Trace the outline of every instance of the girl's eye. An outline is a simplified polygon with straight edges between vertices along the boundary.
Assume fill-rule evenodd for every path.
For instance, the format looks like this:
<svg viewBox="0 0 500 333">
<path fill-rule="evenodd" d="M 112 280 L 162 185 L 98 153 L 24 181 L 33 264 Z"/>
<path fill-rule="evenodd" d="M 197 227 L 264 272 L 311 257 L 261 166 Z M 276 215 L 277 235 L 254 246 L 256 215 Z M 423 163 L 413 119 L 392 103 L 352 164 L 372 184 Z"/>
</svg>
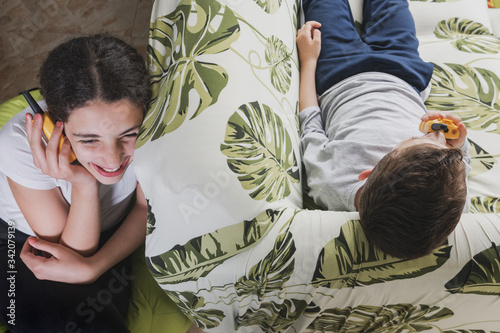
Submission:
<svg viewBox="0 0 500 333">
<path fill-rule="evenodd" d="M 125 135 L 124 138 L 136 138 L 138 135 L 138 133 L 132 133 Z"/>
<path fill-rule="evenodd" d="M 92 144 L 98 141 L 94 139 L 90 139 L 92 140 L 80 140 L 79 142 L 83 144 Z"/>
</svg>

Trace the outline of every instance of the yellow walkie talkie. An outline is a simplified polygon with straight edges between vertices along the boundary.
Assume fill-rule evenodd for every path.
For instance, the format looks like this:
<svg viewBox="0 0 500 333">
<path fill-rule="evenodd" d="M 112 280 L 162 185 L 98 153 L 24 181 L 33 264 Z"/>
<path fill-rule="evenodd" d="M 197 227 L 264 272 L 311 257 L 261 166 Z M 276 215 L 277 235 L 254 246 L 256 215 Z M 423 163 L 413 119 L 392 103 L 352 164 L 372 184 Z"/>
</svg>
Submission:
<svg viewBox="0 0 500 333">
<path fill-rule="evenodd" d="M 48 114 L 48 113 L 44 112 L 39 105 L 34 99 L 29 92 L 29 90 L 21 92 L 22 94 L 35 114 L 40 113 L 42 116 L 43 121 L 42 130 L 42 137 L 46 145 L 47 144 L 55 127 L 54 123 Z M 76 156 L 71 149 L 69 156 L 69 162 L 72 163 L 76 160 Z M 60 137 L 59 146 L 59 151 L 61 150 L 64 140 L 64 135 Z"/>
<path fill-rule="evenodd" d="M 452 120 L 441 118 L 435 119 L 423 122 L 420 123 L 419 129 L 422 133 L 427 134 L 432 132 L 441 131 L 444 133 L 446 139 L 457 139 L 460 135 L 460 131 L 456 125 L 454 124 Z"/>
</svg>

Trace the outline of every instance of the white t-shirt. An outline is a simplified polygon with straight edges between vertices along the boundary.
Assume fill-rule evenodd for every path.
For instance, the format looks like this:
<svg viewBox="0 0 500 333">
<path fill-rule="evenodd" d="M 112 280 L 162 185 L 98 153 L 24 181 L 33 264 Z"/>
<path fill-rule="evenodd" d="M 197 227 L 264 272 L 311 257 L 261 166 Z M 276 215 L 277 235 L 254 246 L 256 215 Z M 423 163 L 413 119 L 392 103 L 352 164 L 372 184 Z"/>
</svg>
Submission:
<svg viewBox="0 0 500 333">
<path fill-rule="evenodd" d="M 40 190 L 48 190 L 58 187 L 66 201 L 70 204 L 72 186 L 70 182 L 53 178 L 44 174 L 34 164 L 25 129 L 25 114 L 32 111 L 28 107 L 8 121 L 0 130 L 0 218 L 7 222 L 14 222 L 18 230 L 30 235 L 35 235 L 19 208 L 13 196 L 6 177 L 25 187 Z M 132 199 L 137 183 L 132 163 L 127 169 L 124 176 L 117 184 L 109 185 L 99 184 L 99 192 L 101 216 L 101 230 L 105 231 L 111 228 L 123 218 Z M 45 102 L 40 102 L 42 109 L 46 107 Z"/>
</svg>

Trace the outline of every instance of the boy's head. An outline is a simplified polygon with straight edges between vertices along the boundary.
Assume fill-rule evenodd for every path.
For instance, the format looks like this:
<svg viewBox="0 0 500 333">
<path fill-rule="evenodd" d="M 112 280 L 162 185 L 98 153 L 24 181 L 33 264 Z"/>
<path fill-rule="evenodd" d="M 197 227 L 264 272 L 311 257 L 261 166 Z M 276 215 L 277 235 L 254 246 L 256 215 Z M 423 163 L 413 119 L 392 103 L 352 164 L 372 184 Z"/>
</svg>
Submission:
<svg viewBox="0 0 500 333">
<path fill-rule="evenodd" d="M 464 208 L 467 194 L 465 166 L 462 160 L 463 155 L 460 149 L 450 149 L 434 143 L 422 142 L 406 145 L 404 141 L 382 159 L 371 172 L 360 196 L 359 209 L 361 223 L 368 239 L 376 246 L 386 253 L 395 257 L 407 259 L 417 258 L 430 253 L 444 243 L 459 221 Z"/>
</svg>

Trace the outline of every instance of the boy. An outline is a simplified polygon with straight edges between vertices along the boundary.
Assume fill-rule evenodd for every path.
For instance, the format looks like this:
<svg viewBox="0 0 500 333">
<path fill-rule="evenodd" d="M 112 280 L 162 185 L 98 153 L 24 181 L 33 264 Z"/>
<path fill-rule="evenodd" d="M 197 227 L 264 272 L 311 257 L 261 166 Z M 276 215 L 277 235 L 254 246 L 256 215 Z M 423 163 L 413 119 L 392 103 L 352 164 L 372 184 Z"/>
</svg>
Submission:
<svg viewBox="0 0 500 333">
<path fill-rule="evenodd" d="M 363 6 L 363 21 L 360 35 L 355 28 L 348 0 L 306 0 L 303 5 L 307 23 L 298 31 L 297 42 L 301 67 L 301 78 L 299 99 L 302 153 L 311 197 L 323 208 L 339 211 L 359 211 L 361 223 L 368 239 L 386 253 L 399 258 L 415 258 L 429 253 L 444 243 L 458 222 L 467 200 L 466 175 L 470 169 L 465 127 L 460 118 L 447 112 L 427 112 L 424 102 L 428 94 L 433 66 L 420 60 L 414 23 L 406 0 L 365 0 Z M 446 140 L 442 131 L 423 135 L 417 130 L 420 122 L 437 118 L 449 118 L 457 125 L 461 133 L 458 139 Z"/>
</svg>

